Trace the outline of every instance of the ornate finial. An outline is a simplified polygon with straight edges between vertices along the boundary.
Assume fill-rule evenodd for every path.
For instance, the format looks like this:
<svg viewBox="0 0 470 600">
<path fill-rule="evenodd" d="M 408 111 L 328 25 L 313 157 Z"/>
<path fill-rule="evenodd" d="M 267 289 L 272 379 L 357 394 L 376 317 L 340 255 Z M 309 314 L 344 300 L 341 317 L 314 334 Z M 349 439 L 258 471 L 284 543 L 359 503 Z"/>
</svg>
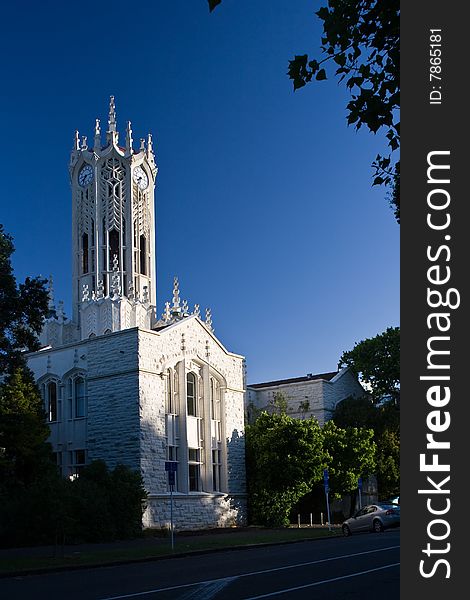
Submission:
<svg viewBox="0 0 470 600">
<path fill-rule="evenodd" d="M 113 295 L 113 299 L 116 299 L 121 295 L 120 277 L 118 269 L 118 259 L 117 254 L 114 254 L 113 259 L 113 266 L 112 285 L 111 287 Z"/>
<path fill-rule="evenodd" d="M 63 302 L 62 300 L 58 302 L 57 314 L 57 318 L 59 322 L 59 323 L 63 323 L 65 319 L 65 315 L 63 307 Z"/>
<path fill-rule="evenodd" d="M 55 310 L 54 296 L 53 283 L 53 279 L 52 275 L 49 276 L 48 285 L 48 306 L 49 310 Z"/>
<path fill-rule="evenodd" d="M 102 299 L 104 296 L 104 284 L 102 279 L 98 280 L 96 298 L 97 300 Z"/>
<path fill-rule="evenodd" d="M 210 308 L 206 308 L 205 317 L 205 324 L 209 330 L 213 332 L 212 317 Z"/>
<path fill-rule="evenodd" d="M 115 106 L 114 95 L 110 96 L 109 112 L 108 121 L 108 132 L 115 132 L 117 131 L 116 126 L 116 115 Z"/>
<path fill-rule="evenodd" d="M 162 320 L 167 323 L 171 320 L 171 314 L 170 303 L 168 302 L 165 303 L 165 308 L 162 316 Z"/>
<path fill-rule="evenodd" d="M 187 300 L 183 300 L 182 305 L 182 312 L 184 316 L 188 316 L 189 312 L 189 309 Z"/>
<path fill-rule="evenodd" d="M 179 286 L 179 284 L 178 277 L 174 277 L 173 298 L 172 300 L 173 302 L 172 310 L 177 310 L 179 313 L 180 307 Z"/>
<path fill-rule="evenodd" d="M 200 307 L 200 305 L 199 304 L 195 304 L 194 308 L 193 315 L 199 318 L 201 318 Z"/>
<path fill-rule="evenodd" d="M 149 299 L 148 286 L 143 286 L 142 302 L 144 303 L 148 303 L 149 301 Z"/>
<path fill-rule="evenodd" d="M 74 136 L 74 150 L 79 150 L 80 146 L 79 130 L 76 130 Z"/>
<path fill-rule="evenodd" d="M 132 151 L 133 141 L 132 135 L 131 122 L 129 121 L 127 122 L 126 137 L 126 152 L 131 155 Z"/>
<path fill-rule="evenodd" d="M 145 149 L 145 140 L 146 139 L 142 138 L 140 140 L 140 151 L 144 151 Z"/>
<path fill-rule="evenodd" d="M 83 284 L 82 289 L 82 302 L 88 302 L 89 300 L 89 288 L 88 284 Z"/>
<path fill-rule="evenodd" d="M 81 146 L 81 150 L 86 150 L 88 146 L 87 145 L 87 136 L 82 136 Z"/>
<path fill-rule="evenodd" d="M 96 150 L 101 148 L 101 137 L 100 120 L 96 118 L 95 123 L 94 146 L 95 151 Z"/>
<path fill-rule="evenodd" d="M 152 134 L 149 133 L 148 135 L 147 144 L 147 152 L 148 154 L 153 153 L 153 149 Z"/>
<path fill-rule="evenodd" d="M 128 292 L 127 296 L 129 300 L 134 300 L 135 296 L 134 291 L 134 286 L 132 282 L 130 282 L 128 286 Z"/>
</svg>

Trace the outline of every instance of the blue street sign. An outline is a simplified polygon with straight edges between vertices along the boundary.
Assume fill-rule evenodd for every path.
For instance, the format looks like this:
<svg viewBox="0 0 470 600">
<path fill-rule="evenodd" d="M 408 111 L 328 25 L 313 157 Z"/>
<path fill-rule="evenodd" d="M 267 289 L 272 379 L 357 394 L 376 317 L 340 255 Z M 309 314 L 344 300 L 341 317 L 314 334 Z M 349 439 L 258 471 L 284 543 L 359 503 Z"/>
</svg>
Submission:
<svg viewBox="0 0 470 600">
<path fill-rule="evenodd" d="M 172 472 L 174 472 L 173 473 L 177 471 L 177 464 L 179 464 L 175 461 L 165 461 L 165 471 Z"/>
<path fill-rule="evenodd" d="M 328 494 L 329 490 L 329 479 L 328 470 L 326 469 L 325 468 L 323 473 L 324 477 L 324 485 L 325 493 Z"/>
<path fill-rule="evenodd" d="M 362 479 L 360 476 L 358 479 L 358 489 L 361 490 L 362 490 Z"/>
</svg>

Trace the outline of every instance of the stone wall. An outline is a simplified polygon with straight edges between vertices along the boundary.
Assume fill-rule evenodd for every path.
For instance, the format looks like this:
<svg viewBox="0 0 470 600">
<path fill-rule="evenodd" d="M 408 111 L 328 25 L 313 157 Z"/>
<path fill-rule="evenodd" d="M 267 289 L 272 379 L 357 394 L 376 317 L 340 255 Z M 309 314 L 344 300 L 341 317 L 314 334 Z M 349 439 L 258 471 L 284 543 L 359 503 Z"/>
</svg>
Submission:
<svg viewBox="0 0 470 600">
<path fill-rule="evenodd" d="M 197 494 L 187 495 L 173 494 L 173 515 L 174 531 L 180 531 L 210 528 L 238 526 L 246 524 L 246 497 L 242 496 L 238 497 L 219 494 Z M 148 506 L 143 519 L 144 527 L 170 530 L 170 494 L 164 495 L 153 495 L 148 498 Z"/>
</svg>

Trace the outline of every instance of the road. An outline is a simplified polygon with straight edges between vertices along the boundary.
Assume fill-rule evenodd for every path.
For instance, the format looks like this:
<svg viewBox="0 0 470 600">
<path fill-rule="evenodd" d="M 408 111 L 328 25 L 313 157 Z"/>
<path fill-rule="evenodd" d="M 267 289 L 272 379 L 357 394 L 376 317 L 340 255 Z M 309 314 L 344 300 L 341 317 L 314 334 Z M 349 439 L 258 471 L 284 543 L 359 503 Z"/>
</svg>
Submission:
<svg viewBox="0 0 470 600">
<path fill-rule="evenodd" d="M 0 597 L 4 600 L 121 600 L 260 600 L 265 598 L 303 600 L 357 600 L 380 595 L 380 600 L 396 600 L 399 596 L 399 530 L 392 530 L 379 534 L 359 534 L 346 538 L 336 538 L 274 546 L 221 552 L 123 565 L 11 578 L 0 580 Z"/>
</svg>

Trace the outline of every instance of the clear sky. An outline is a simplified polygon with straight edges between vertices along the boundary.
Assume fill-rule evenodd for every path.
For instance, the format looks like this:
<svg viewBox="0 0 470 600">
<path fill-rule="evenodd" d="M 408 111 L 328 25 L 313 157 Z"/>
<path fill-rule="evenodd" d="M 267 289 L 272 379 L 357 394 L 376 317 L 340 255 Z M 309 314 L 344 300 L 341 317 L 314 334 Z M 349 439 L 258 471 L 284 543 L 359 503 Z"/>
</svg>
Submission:
<svg viewBox="0 0 470 600">
<path fill-rule="evenodd" d="M 95 117 L 106 123 L 109 95 L 115 94 L 118 125 L 123 140 L 126 121 L 131 119 L 135 140 L 153 133 L 159 170 L 157 181 L 157 299 L 159 315 L 171 294 L 174 274 L 179 276 L 182 299 L 212 308 L 215 333 L 228 349 L 246 356 L 249 383 L 335 370 L 341 354 L 356 342 L 399 324 L 399 228 L 380 188 L 371 188 L 371 161 L 386 148 L 382 138 L 346 126 L 347 92 L 333 80 L 312 84 L 294 93 L 286 72 L 289 59 L 297 54 L 319 55 L 320 23 L 314 12 L 321 3 L 308 0 L 226 0 L 210 15 L 206 0 L 83 2 L 29 1 L 3 5 L 0 41 L 3 91 L 1 95 L 2 184 L 0 221 L 15 240 L 14 268 L 19 281 L 28 275 L 53 275 L 56 300 L 62 299 L 70 316 L 71 286 L 71 198 L 67 167 L 75 129 L 92 140 Z"/>
</svg>

